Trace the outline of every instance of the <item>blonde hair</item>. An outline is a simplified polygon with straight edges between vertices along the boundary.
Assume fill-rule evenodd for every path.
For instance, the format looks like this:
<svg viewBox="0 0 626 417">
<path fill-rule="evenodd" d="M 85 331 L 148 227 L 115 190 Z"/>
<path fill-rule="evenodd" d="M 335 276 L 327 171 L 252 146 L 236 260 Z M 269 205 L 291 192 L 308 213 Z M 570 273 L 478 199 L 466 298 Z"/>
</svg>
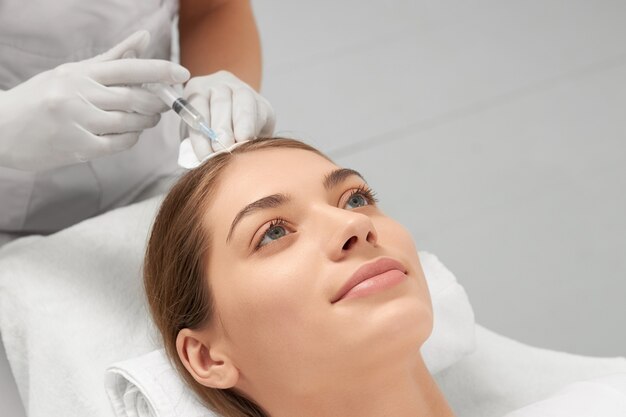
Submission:
<svg viewBox="0 0 626 417">
<path fill-rule="evenodd" d="M 328 157 L 313 147 L 294 139 L 274 137 L 250 140 L 232 150 L 232 154 L 225 153 L 215 156 L 198 167 L 186 173 L 173 187 L 163 201 L 154 222 L 145 254 L 143 269 L 144 286 L 151 315 L 160 332 L 167 355 L 188 386 L 192 388 L 206 406 L 225 417 L 267 417 L 268 415 L 258 404 L 235 389 L 217 389 L 207 387 L 197 382 L 184 366 L 177 353 L 176 341 L 179 331 L 185 328 L 196 329 L 203 328 L 213 320 L 215 303 L 205 273 L 209 260 L 207 254 L 212 240 L 209 231 L 202 227 L 202 218 L 214 194 L 221 174 L 235 155 L 270 148 L 294 148 L 313 152 L 330 161 Z"/>
</svg>

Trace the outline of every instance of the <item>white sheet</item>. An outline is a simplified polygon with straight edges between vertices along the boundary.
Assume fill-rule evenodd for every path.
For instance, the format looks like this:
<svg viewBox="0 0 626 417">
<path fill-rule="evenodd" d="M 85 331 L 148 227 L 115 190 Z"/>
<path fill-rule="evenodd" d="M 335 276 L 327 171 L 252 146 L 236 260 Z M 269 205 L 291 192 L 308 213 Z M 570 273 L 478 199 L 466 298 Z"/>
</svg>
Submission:
<svg viewBox="0 0 626 417">
<path fill-rule="evenodd" d="M 622 357 L 602 358 L 577 355 L 530 346 L 491 331 L 476 324 L 476 334 L 477 346 L 476 350 L 451 367 L 436 375 L 435 378 L 458 417 L 500 417 L 533 403 L 547 399 L 561 389 L 575 382 L 591 379 L 615 373 L 626 372 L 626 358 Z M 588 417 L 605 417 L 593 415 Z"/>
<path fill-rule="evenodd" d="M 617 373 L 609 375 L 575 383 L 567 386 L 545 400 L 530 405 L 506 415 L 506 417 L 626 417 L 626 373 Z"/>
</svg>

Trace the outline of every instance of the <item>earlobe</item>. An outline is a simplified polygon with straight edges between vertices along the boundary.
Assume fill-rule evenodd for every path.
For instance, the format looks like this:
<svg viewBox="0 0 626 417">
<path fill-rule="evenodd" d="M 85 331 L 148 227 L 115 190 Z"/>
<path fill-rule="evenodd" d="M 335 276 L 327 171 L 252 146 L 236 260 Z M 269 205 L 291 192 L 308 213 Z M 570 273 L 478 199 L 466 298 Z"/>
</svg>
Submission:
<svg viewBox="0 0 626 417">
<path fill-rule="evenodd" d="M 238 380 L 239 375 L 238 370 L 227 355 L 220 351 L 216 346 L 212 346 L 205 340 L 200 332 L 185 328 L 180 331 L 176 340 L 176 346 L 178 355 L 186 369 L 198 383 L 211 388 L 225 389 L 234 387 Z"/>
</svg>

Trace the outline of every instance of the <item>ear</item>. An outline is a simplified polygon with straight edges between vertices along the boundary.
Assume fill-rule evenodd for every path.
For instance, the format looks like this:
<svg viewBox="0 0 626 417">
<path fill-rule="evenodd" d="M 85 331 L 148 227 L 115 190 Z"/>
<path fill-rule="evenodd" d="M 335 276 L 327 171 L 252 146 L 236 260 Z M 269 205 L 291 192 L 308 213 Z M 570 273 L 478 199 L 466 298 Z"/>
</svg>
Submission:
<svg viewBox="0 0 626 417">
<path fill-rule="evenodd" d="M 206 334 L 200 331 L 185 328 L 178 333 L 176 341 L 176 346 L 179 357 L 187 370 L 197 382 L 205 386 L 212 388 L 224 389 L 231 388 L 237 383 L 239 376 L 239 372 L 233 362 L 216 341 L 212 345 Z"/>
</svg>

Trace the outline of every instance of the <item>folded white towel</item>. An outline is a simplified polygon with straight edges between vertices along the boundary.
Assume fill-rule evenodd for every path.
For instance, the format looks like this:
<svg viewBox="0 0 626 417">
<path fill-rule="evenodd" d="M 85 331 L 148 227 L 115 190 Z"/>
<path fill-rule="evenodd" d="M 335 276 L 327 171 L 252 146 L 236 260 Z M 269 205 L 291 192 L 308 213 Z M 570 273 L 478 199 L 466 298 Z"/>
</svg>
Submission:
<svg viewBox="0 0 626 417">
<path fill-rule="evenodd" d="M 193 391 L 185 386 L 184 382 L 169 361 L 163 348 L 137 358 L 128 360 L 115 364 L 107 369 L 105 379 L 105 388 L 117 416 L 132 417 L 218 417 L 218 415 L 211 412 L 203 405 Z"/>
</svg>

